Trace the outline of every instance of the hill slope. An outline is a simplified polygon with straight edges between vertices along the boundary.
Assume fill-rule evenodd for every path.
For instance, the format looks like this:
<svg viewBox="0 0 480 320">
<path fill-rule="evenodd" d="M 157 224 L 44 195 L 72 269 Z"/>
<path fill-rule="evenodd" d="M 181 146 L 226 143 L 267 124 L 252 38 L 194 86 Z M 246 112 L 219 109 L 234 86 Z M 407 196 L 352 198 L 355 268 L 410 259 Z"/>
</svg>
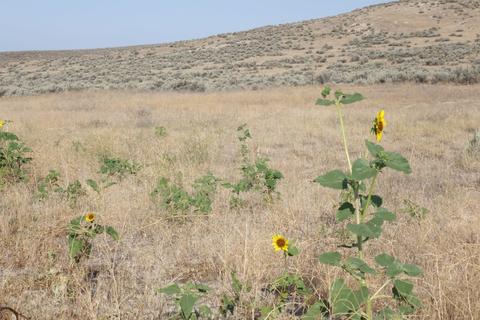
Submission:
<svg viewBox="0 0 480 320">
<path fill-rule="evenodd" d="M 480 2 L 473 0 L 405 0 L 365 8 L 337 16 L 277 26 L 270 26 L 242 32 L 217 35 L 203 39 L 156 45 L 92 50 L 0 53 L 0 95 L 21 95 L 68 90 L 92 88 L 104 89 L 113 88 L 128 88 L 154 90 L 189 90 L 196 91 L 244 88 L 253 89 L 274 86 L 311 84 L 325 81 L 367 83 L 406 81 L 471 83 L 480 81 Z"/>
</svg>

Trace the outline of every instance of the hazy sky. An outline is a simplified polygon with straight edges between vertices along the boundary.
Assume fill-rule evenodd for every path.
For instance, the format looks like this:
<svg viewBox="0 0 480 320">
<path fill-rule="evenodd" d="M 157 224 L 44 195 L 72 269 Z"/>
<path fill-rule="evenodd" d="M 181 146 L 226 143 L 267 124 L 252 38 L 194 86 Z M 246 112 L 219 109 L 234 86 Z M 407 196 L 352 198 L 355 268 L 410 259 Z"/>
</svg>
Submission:
<svg viewBox="0 0 480 320">
<path fill-rule="evenodd" d="M 370 5 L 389 1 L 385 0 L 238 0 L 136 0 L 0 0 L 0 51 L 37 50 L 89 48 L 109 47 L 142 44 L 150 44 L 204 37 L 210 35 L 226 32 L 240 31 L 260 26 L 290 22 L 333 15 Z"/>
</svg>

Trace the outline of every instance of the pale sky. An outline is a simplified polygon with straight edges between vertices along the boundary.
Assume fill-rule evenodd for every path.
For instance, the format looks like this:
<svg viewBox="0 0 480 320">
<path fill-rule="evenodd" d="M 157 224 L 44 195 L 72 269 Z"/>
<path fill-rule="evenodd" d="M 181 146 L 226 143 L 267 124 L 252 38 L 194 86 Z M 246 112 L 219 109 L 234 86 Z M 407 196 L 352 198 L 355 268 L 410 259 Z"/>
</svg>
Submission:
<svg viewBox="0 0 480 320">
<path fill-rule="evenodd" d="M 256 27 L 292 22 L 335 15 L 373 4 L 388 2 L 388 0 L 345 0 L 341 1 L 323 0 L 245 0 L 238 1 L 218 0 L 85 0 L 0 0 L 0 51 L 45 50 L 97 48 L 159 43 L 198 38 L 221 33 L 247 30 Z"/>
</svg>

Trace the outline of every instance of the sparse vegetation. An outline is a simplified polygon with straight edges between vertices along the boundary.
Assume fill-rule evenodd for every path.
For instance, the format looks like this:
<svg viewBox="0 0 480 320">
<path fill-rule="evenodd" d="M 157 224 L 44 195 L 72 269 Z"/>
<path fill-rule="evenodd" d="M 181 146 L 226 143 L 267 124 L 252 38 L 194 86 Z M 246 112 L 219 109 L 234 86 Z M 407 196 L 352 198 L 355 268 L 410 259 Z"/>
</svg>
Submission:
<svg viewBox="0 0 480 320">
<path fill-rule="evenodd" d="M 355 249 L 338 248 L 338 244 L 349 244 L 352 221 L 336 222 L 335 210 L 348 199 L 348 192 L 337 193 L 312 182 L 312 178 L 335 168 L 347 173 L 334 113 L 311 104 L 319 93 L 318 86 L 242 93 L 160 94 L 80 92 L 59 95 L 1 99 L 0 109 L 11 122 L 7 132 L 13 132 L 32 148 L 25 179 L 4 186 L 0 199 L 0 262 L 1 268 L 0 303 L 31 317 L 48 320 L 53 317 L 75 319 L 119 317 L 128 319 L 182 317 L 177 295 L 158 294 L 158 288 L 176 283 L 181 291 L 190 283 L 207 285 L 210 290 L 203 294 L 194 288 L 191 293 L 198 296 L 191 310 L 197 318 L 258 319 L 312 319 L 327 311 L 319 302 L 328 302 L 332 292 L 358 292 L 357 281 L 344 271 L 355 256 Z M 378 118 L 374 127 L 375 139 L 382 128 L 384 150 L 394 149 L 406 158 L 414 173 L 407 176 L 384 168 L 376 184 L 383 198 L 382 206 L 396 213 L 396 220 L 382 223 L 383 237 L 367 240 L 362 261 L 378 273 L 366 276 L 371 297 L 389 279 L 374 258 L 382 253 L 395 258 L 394 265 L 412 273 L 414 263 L 424 271 L 421 278 L 411 280 L 422 306 L 411 317 L 422 319 L 474 319 L 480 309 L 477 277 L 480 254 L 478 250 L 478 177 L 479 159 L 473 155 L 479 120 L 479 86 L 384 85 L 371 87 L 345 87 L 348 92 L 361 91 L 367 98 L 343 109 L 351 157 L 373 160 L 364 143 L 374 116 Z M 268 167 L 283 173 L 283 178 L 274 187 L 282 196 L 264 204 L 264 192 L 241 192 L 245 206 L 230 208 L 231 190 L 219 187 L 225 181 L 239 182 L 242 178 L 242 156 L 234 133 L 239 123 L 249 123 L 253 138 L 248 140 L 248 163 L 254 166 L 258 156 L 269 158 Z M 183 190 L 189 208 L 175 213 L 163 204 L 163 195 L 149 196 L 158 177 L 168 178 L 168 189 L 175 185 Z M 151 109 L 150 119 L 168 119 L 168 134 L 160 139 L 153 134 L 154 127 L 139 126 L 129 117 L 139 105 L 161 105 Z M 127 171 L 121 180 L 100 171 L 99 155 L 142 163 L 142 169 L 132 175 Z M 122 241 L 113 241 L 108 234 L 99 233 L 93 238 L 87 235 L 92 224 L 84 218 L 88 212 L 99 212 L 98 225 L 115 227 Z M 70 221 L 80 218 L 81 235 L 74 236 L 87 242 L 77 254 L 69 253 Z M 339 252 L 342 257 L 340 269 L 319 263 L 318 257 L 324 252 Z M 394 311 L 397 306 L 393 300 L 375 300 L 371 309 L 377 314 L 388 306 Z M 370 205 L 365 218 L 366 224 L 381 210 Z M 191 151 L 209 154 L 201 161 L 192 161 Z M 384 107 L 387 127 L 380 125 L 379 105 Z M 106 125 L 98 128 L 86 125 L 97 118 Z M 107 177 L 117 183 L 103 189 L 102 179 Z M 98 181 L 98 194 L 87 182 L 93 179 Z M 280 250 L 275 253 L 271 245 L 272 234 Z M 381 295 L 391 296 L 392 281 Z M 202 306 L 208 307 L 212 315 L 200 314 Z M 22 111 L 27 108 L 32 119 L 25 119 Z M 380 199 L 372 195 L 371 202 L 378 205 Z M 399 280 L 407 281 L 407 274 L 403 271 Z M 366 312 L 366 305 L 360 302 L 362 312 Z M 35 307 L 39 314 L 29 314 Z M 52 122 L 51 117 L 65 120 Z M 28 288 L 35 288 L 34 296 Z M 186 218 L 170 219 L 179 215 Z"/>
<path fill-rule="evenodd" d="M 340 16 L 219 35 L 203 39 L 152 46 L 79 51 L 0 53 L 0 308 L 0 317 L 47 319 L 319 320 L 477 319 L 480 312 L 480 214 L 480 84 L 480 30 L 477 22 L 480 6 L 477 0 L 404 0 L 369 7 Z M 347 92 L 330 90 L 330 84 L 340 82 Z M 318 83 L 326 84 L 321 92 Z"/>
<path fill-rule="evenodd" d="M 270 87 L 308 85 L 313 84 L 330 69 L 339 70 L 330 81 L 341 83 L 426 82 L 478 83 L 480 70 L 471 67 L 480 54 L 478 22 L 467 17 L 477 17 L 480 13 L 478 1 L 474 0 L 436 1 L 432 0 L 424 1 L 421 8 L 416 6 L 421 2 L 415 0 L 397 2 L 366 8 L 332 18 L 312 20 L 303 22 L 260 28 L 248 31 L 219 35 L 204 39 L 153 46 L 66 52 L 51 52 L 0 53 L 0 96 L 37 94 L 87 89 L 127 89 L 200 92 L 216 90 L 241 89 L 260 89 Z M 153 125 L 148 116 L 139 116 L 136 125 L 149 127 Z M 367 61 L 384 63 L 380 69 Z M 459 76 L 457 70 L 468 73 L 468 77 Z M 65 72 L 51 72 L 60 68 Z"/>
</svg>

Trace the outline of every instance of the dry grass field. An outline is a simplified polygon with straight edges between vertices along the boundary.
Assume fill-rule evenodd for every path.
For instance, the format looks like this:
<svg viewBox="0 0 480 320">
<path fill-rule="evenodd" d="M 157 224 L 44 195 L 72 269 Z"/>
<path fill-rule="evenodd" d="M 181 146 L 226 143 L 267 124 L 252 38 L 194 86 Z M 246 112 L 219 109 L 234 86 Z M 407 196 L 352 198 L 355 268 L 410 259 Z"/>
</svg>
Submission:
<svg viewBox="0 0 480 320">
<path fill-rule="evenodd" d="M 278 231 L 295 240 L 302 253 L 290 260 L 290 265 L 319 296 L 324 295 L 328 285 L 339 271 L 318 263 L 319 253 L 334 250 L 340 236 L 334 216 L 339 194 L 311 182 L 315 177 L 335 168 L 346 169 L 334 109 L 313 105 L 321 89 L 306 87 L 220 93 L 169 93 L 106 91 L 69 92 L 27 97 L 4 97 L 0 99 L 0 118 L 12 120 L 5 128 L 17 134 L 33 151 L 26 182 L 3 185 L 0 195 L 0 305 L 7 305 L 34 319 L 166 319 L 173 305 L 155 290 L 174 282 L 198 281 L 214 288 L 208 301 L 215 309 L 222 293 L 230 287 L 230 271 L 236 271 L 240 279 L 253 288 L 242 296 L 243 305 L 233 319 L 251 319 L 255 307 L 268 303 L 264 288 L 283 271 L 283 259 L 272 251 L 271 236 Z M 369 251 L 385 251 L 423 268 L 424 276 L 416 281 L 416 289 L 425 307 L 411 319 L 480 319 L 480 149 L 466 150 L 480 124 L 480 86 L 424 85 L 395 85 L 343 87 L 346 91 L 361 91 L 368 99 L 344 109 L 353 156 L 365 152 L 364 138 L 372 138 L 369 132 L 372 120 L 379 109 L 385 109 L 388 126 L 382 143 L 387 149 L 400 152 L 408 158 L 414 172 L 410 176 L 386 171 L 379 184 L 387 206 L 398 215 L 397 221 L 389 225 L 381 239 L 370 242 Z M 246 207 L 238 210 L 229 208 L 229 191 L 219 186 L 210 215 L 190 214 L 187 219 L 169 219 L 170 213 L 153 202 L 150 195 L 158 179 L 163 176 L 180 183 L 188 190 L 195 179 L 209 172 L 228 181 L 239 179 L 240 156 L 236 128 L 247 122 L 253 137 L 250 144 L 251 154 L 269 157 L 271 166 L 285 174 L 279 185 L 280 199 L 266 204 L 254 194 L 248 197 Z M 121 236 L 118 242 L 102 235 L 96 239 L 90 259 L 74 264 L 69 260 L 67 246 L 67 226 L 70 220 L 87 212 L 95 212 L 99 223 L 115 226 Z M 100 158 L 108 155 L 132 160 L 142 165 L 141 170 L 97 194 L 85 184 L 87 179 L 100 180 Z M 52 168 L 61 174 L 61 187 L 78 179 L 86 191 L 73 206 L 53 192 L 46 200 L 38 200 L 37 186 Z M 166 127 L 166 136 L 155 135 L 155 127 Z"/>
</svg>

